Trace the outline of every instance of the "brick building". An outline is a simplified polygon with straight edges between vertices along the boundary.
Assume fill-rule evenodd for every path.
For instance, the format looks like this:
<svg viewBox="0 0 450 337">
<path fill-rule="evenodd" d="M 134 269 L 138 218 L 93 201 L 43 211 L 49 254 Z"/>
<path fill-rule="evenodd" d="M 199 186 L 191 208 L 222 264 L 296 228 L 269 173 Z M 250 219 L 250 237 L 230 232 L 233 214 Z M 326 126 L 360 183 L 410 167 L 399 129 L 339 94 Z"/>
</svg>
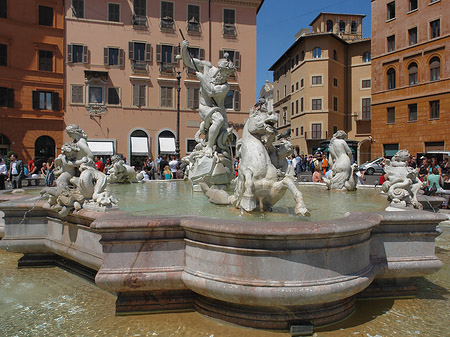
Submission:
<svg viewBox="0 0 450 337">
<path fill-rule="evenodd" d="M 389 0 L 371 0 L 372 14 L 372 135 L 374 142 L 372 146 L 372 156 L 392 156 L 398 149 L 407 149 L 413 154 L 436 150 L 450 150 L 450 56 L 449 52 L 450 42 L 450 5 L 449 1 L 431 0 L 420 1 L 416 0 L 395 1 Z"/>
<path fill-rule="evenodd" d="M 62 1 L 52 0 L 0 0 L 0 152 L 3 157 L 10 150 L 17 153 L 22 160 L 28 160 L 34 157 L 42 161 L 50 157 L 55 157 L 57 148 L 61 147 L 63 139 L 64 119 L 62 102 L 63 92 L 63 8 Z"/>
</svg>

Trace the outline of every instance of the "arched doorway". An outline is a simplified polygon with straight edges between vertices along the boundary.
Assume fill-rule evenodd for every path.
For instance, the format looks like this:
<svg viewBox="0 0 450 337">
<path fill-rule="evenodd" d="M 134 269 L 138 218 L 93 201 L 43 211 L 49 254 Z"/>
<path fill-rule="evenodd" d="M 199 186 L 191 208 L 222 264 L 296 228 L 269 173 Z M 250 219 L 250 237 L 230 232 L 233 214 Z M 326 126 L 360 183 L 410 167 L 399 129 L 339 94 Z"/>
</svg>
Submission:
<svg viewBox="0 0 450 337">
<path fill-rule="evenodd" d="M 358 162 L 357 160 L 358 165 L 362 165 L 361 164 L 371 160 L 371 140 L 369 139 L 365 139 L 361 141 L 360 141 L 358 145 Z"/>
<path fill-rule="evenodd" d="M 145 160 L 149 155 L 150 151 L 149 150 L 149 137 L 147 133 L 143 130 L 138 130 L 133 131 L 130 136 L 130 152 L 131 156 L 130 161 L 130 166 L 134 166 L 140 170 L 143 165 L 144 167 Z"/>
<path fill-rule="evenodd" d="M 48 136 L 41 136 L 35 140 L 35 160 L 37 167 L 41 167 L 42 163 L 47 161 L 50 157 L 55 158 L 55 151 L 56 147 L 54 139 Z"/>
<path fill-rule="evenodd" d="M 7 154 L 10 150 L 10 142 L 8 138 L 2 134 L 0 134 L 0 156 L 2 157 L 6 157 Z"/>
<path fill-rule="evenodd" d="M 175 135 L 172 131 L 166 130 L 163 131 L 158 134 L 158 154 L 162 156 L 163 155 L 167 155 L 176 154 Z"/>
</svg>

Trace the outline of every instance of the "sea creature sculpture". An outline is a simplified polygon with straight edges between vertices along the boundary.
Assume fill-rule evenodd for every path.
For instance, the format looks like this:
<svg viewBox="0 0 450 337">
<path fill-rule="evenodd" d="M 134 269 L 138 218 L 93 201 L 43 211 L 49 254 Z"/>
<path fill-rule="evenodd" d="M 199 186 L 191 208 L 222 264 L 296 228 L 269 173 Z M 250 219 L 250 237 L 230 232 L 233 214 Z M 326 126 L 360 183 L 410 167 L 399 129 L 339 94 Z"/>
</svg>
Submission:
<svg viewBox="0 0 450 337">
<path fill-rule="evenodd" d="M 130 166 L 124 163 L 122 157 L 116 154 L 111 157 L 112 167 L 108 170 L 107 183 L 134 183 L 143 180 L 143 173 L 136 174 L 136 171 Z"/>
</svg>

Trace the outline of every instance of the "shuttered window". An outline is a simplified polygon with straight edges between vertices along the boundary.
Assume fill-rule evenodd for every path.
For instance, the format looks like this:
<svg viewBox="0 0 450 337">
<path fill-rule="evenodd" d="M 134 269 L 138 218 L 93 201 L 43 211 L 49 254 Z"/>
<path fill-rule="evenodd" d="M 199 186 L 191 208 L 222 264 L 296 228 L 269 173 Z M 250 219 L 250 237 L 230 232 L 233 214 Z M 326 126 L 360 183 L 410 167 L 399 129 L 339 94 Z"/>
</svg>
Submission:
<svg viewBox="0 0 450 337">
<path fill-rule="evenodd" d="M 82 85 L 71 85 L 71 103 L 74 104 L 82 104 L 83 102 L 83 92 L 84 86 Z"/>
<path fill-rule="evenodd" d="M 14 108 L 14 89 L 2 87 L 0 87 L 0 107 L 7 107 Z"/>
<path fill-rule="evenodd" d="M 59 111 L 59 94 L 54 92 L 40 91 L 33 91 L 32 93 L 32 97 L 33 109 L 40 110 L 48 110 Z"/>
<path fill-rule="evenodd" d="M 235 66 L 236 69 L 240 69 L 241 61 L 240 51 L 230 50 L 219 50 L 219 59 L 225 58 L 225 54 L 227 53 L 228 55 L 228 59 L 232 61 Z"/>
<path fill-rule="evenodd" d="M 38 69 L 41 71 L 53 71 L 53 52 L 51 51 L 43 50 L 39 50 L 38 54 L 39 58 L 39 64 Z"/>
<path fill-rule="evenodd" d="M 116 22 L 120 22 L 120 4 L 112 3 L 108 3 L 108 21 Z"/>
<path fill-rule="evenodd" d="M 173 107 L 173 87 L 161 87 L 160 90 L 160 106 L 163 107 Z"/>
<path fill-rule="evenodd" d="M 130 60 L 139 61 L 152 61 L 152 48 L 151 44 L 147 44 L 142 42 L 129 41 L 129 58 Z"/>
<path fill-rule="evenodd" d="M 134 14 L 138 16 L 146 16 L 146 1 L 148 0 L 133 0 L 133 4 Z"/>
<path fill-rule="evenodd" d="M 363 98 L 362 101 L 362 119 L 365 120 L 370 120 L 371 118 L 371 98 Z"/>
<path fill-rule="evenodd" d="M 198 109 L 199 107 L 199 88 L 187 88 L 188 95 L 187 96 L 187 107 L 191 109 Z"/>
<path fill-rule="evenodd" d="M 136 106 L 141 107 L 146 105 L 146 85 L 137 84 L 133 84 L 132 90 L 133 96 L 133 105 Z"/>
<path fill-rule="evenodd" d="M 240 111 L 240 91 L 236 90 L 230 90 L 228 93 L 224 103 L 226 109 L 232 109 L 236 111 Z"/>
<path fill-rule="evenodd" d="M 72 13 L 74 17 L 79 18 L 84 18 L 84 0 L 72 0 Z"/>
<path fill-rule="evenodd" d="M 67 47 L 67 62 L 72 63 L 83 63 L 87 64 L 89 60 L 88 53 L 88 47 L 84 45 L 73 44 L 69 44 Z"/>
<path fill-rule="evenodd" d="M 107 90 L 107 104 L 110 105 L 119 105 L 120 103 L 120 88 L 114 87 L 109 87 Z"/>
<path fill-rule="evenodd" d="M 110 47 L 105 47 L 104 50 L 104 64 L 107 65 L 114 65 L 123 66 L 124 64 L 124 50 L 120 48 Z"/>
</svg>

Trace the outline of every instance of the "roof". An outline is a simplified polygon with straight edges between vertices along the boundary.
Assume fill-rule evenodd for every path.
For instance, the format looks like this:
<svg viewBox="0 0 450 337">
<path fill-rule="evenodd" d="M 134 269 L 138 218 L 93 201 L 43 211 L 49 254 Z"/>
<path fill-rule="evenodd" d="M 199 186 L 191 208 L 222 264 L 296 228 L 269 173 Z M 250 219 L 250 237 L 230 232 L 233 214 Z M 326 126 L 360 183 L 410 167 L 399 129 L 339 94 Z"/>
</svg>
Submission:
<svg viewBox="0 0 450 337">
<path fill-rule="evenodd" d="M 324 12 L 320 12 L 313 20 L 310 24 L 311 27 L 315 21 L 322 15 L 333 15 L 350 16 L 359 16 L 364 18 L 367 15 L 363 14 L 359 14 L 341 13 Z"/>
</svg>

